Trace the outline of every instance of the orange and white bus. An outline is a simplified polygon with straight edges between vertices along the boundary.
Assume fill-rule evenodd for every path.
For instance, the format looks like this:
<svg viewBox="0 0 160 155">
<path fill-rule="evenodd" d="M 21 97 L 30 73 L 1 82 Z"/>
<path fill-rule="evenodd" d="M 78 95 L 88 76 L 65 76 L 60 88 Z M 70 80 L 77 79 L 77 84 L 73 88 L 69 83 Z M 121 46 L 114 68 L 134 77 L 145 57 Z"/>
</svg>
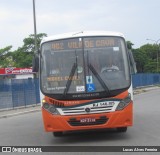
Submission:
<svg viewBox="0 0 160 155">
<path fill-rule="evenodd" d="M 35 62 L 33 68 L 37 70 L 38 66 L 38 58 L 40 65 L 39 69 L 40 77 L 40 86 L 41 90 L 44 95 L 44 98 L 42 102 L 42 113 L 45 131 L 49 132 L 53 132 L 54 136 L 60 136 L 66 131 L 100 129 L 115 128 L 121 132 L 126 132 L 128 126 L 132 126 L 133 122 L 133 100 L 131 82 L 131 64 L 134 64 L 127 48 L 123 34 L 115 32 L 87 31 L 88 32 L 70 33 L 48 37 L 44 38 L 41 43 L 41 47 L 39 51 L 39 56 L 35 56 Z"/>
</svg>

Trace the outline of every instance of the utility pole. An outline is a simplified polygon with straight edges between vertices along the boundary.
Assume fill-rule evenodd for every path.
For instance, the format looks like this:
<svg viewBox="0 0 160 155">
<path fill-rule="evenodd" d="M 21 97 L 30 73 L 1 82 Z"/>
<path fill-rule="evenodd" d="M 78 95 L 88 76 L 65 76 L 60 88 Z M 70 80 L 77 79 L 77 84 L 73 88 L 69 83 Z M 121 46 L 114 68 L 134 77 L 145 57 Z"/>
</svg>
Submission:
<svg viewBox="0 0 160 155">
<path fill-rule="evenodd" d="M 35 0 L 33 0 L 33 14 L 34 28 L 34 39 L 35 45 L 34 56 L 35 58 L 38 52 L 37 38 L 37 34 L 36 25 L 36 19 L 35 6 Z M 37 73 L 35 73 L 34 76 L 34 78 L 38 78 L 39 74 Z M 36 61 L 36 58 L 33 60 Z"/>
<path fill-rule="evenodd" d="M 34 34 L 35 48 L 35 52 L 39 51 L 38 50 L 37 41 L 37 36 L 36 23 L 36 19 L 35 6 L 35 0 L 33 0 L 33 13 L 34 27 Z"/>
</svg>

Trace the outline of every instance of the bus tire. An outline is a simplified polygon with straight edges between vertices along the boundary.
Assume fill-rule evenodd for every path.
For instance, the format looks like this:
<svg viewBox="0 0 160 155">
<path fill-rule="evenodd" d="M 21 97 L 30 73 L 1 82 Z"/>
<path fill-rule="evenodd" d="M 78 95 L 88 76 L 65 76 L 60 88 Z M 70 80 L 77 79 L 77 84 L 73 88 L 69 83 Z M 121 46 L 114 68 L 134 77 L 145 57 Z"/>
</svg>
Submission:
<svg viewBox="0 0 160 155">
<path fill-rule="evenodd" d="M 63 132 L 53 132 L 53 134 L 55 137 L 59 137 L 63 135 Z"/>
<path fill-rule="evenodd" d="M 117 130 L 119 132 L 126 132 L 127 131 L 127 127 L 118 127 Z"/>
</svg>

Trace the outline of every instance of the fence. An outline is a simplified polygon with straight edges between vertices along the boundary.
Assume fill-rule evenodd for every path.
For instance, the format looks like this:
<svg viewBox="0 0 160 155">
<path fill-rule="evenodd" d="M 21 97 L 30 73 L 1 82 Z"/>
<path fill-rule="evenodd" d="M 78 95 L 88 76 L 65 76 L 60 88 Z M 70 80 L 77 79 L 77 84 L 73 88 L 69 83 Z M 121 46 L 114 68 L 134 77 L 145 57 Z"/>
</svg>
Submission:
<svg viewBox="0 0 160 155">
<path fill-rule="evenodd" d="M 10 79 L 6 80 L 0 80 L 0 110 L 3 109 L 12 109 L 18 107 L 24 106 L 25 107 L 31 105 L 40 103 L 40 97 L 39 84 L 39 80 L 37 79 Z M 160 74 L 134 74 L 136 75 L 132 75 L 133 88 L 139 87 L 142 86 L 153 85 L 160 84 Z"/>
<path fill-rule="evenodd" d="M 39 83 L 39 80 L 37 79 L 9 79 L 7 80 L 0 80 L 0 109 L 12 109 L 17 107 L 21 107 L 24 106 L 24 107 L 35 104 L 40 103 Z"/>
<path fill-rule="evenodd" d="M 160 84 L 160 74 L 156 73 L 152 74 L 154 73 L 144 73 L 146 74 L 142 73 L 140 74 L 138 74 L 132 75 L 133 88 L 139 87 L 142 86 L 155 85 Z"/>
</svg>

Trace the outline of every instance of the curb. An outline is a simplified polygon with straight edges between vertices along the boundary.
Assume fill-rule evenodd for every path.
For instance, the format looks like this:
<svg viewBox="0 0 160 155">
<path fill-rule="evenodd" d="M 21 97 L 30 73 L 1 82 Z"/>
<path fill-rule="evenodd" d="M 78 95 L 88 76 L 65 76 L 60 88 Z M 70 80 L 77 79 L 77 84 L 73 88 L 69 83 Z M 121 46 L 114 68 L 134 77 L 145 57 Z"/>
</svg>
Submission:
<svg viewBox="0 0 160 155">
<path fill-rule="evenodd" d="M 137 95 L 143 93 L 153 90 L 160 89 L 160 86 L 149 86 L 147 87 L 140 87 L 133 89 L 133 95 Z"/>
<path fill-rule="evenodd" d="M 20 112 L 14 113 L 12 114 L 0 115 L 0 120 L 2 118 L 6 118 L 16 116 L 23 114 L 32 113 L 33 112 L 37 112 L 41 110 L 39 109 L 34 109 L 36 110 L 32 110 Z"/>
</svg>

